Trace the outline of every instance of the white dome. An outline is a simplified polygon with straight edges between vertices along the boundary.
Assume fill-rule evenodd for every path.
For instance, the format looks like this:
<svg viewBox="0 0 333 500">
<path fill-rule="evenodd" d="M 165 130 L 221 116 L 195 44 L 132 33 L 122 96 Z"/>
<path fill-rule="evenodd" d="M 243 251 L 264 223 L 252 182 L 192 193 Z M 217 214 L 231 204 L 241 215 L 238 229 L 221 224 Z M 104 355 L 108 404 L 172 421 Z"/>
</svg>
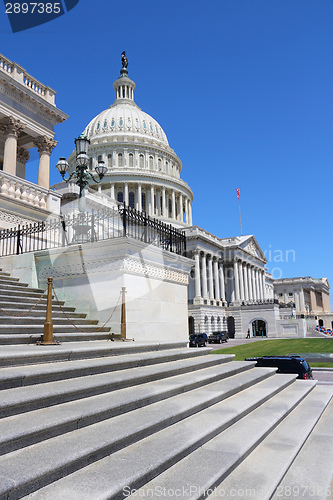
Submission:
<svg viewBox="0 0 333 500">
<path fill-rule="evenodd" d="M 114 137 L 128 135 L 132 135 L 141 141 L 148 137 L 165 146 L 169 146 L 166 135 L 157 121 L 149 115 L 141 110 L 133 101 L 126 100 L 126 103 L 116 99 L 115 103 L 92 119 L 84 131 L 84 134 L 92 141 L 95 139 L 104 139 L 110 136 Z"/>
</svg>

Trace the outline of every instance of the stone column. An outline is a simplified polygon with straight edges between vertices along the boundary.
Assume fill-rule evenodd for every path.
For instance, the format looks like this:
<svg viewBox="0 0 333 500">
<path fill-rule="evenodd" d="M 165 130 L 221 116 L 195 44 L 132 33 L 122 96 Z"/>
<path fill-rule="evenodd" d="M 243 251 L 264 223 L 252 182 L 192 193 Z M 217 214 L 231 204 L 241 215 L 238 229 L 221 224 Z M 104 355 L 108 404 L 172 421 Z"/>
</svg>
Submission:
<svg viewBox="0 0 333 500">
<path fill-rule="evenodd" d="M 0 129 L 4 132 L 5 136 L 4 152 L 3 167 L 3 172 L 16 176 L 17 160 L 17 140 L 19 135 L 24 128 L 24 124 L 10 116 L 3 118 L 0 122 Z"/>
<path fill-rule="evenodd" d="M 137 191 L 138 203 L 138 211 L 142 212 L 142 188 L 141 183 L 138 183 Z"/>
<path fill-rule="evenodd" d="M 199 252 L 197 249 L 194 254 L 195 256 L 195 292 L 196 298 L 201 298 L 201 290 L 200 263 L 200 257 Z"/>
<path fill-rule="evenodd" d="M 263 296 L 262 279 L 262 271 L 260 268 L 258 271 L 259 293 L 260 299 L 261 300 L 263 301 L 264 297 Z"/>
<path fill-rule="evenodd" d="M 149 208 L 149 212 L 148 210 L 149 216 L 154 217 L 155 213 L 154 198 L 155 193 L 154 189 L 154 185 L 151 185 L 150 188 L 150 193 Z"/>
<path fill-rule="evenodd" d="M 38 184 L 40 186 L 49 189 L 50 165 L 50 156 L 52 151 L 57 144 L 57 141 L 44 136 L 40 136 L 34 141 L 34 145 L 38 148 L 39 156 Z"/>
<path fill-rule="evenodd" d="M 183 198 L 182 193 L 179 194 L 178 203 L 178 219 L 179 221 L 183 222 Z"/>
<path fill-rule="evenodd" d="M 128 184 L 126 181 L 124 184 L 124 202 L 128 207 L 129 201 L 129 193 Z"/>
<path fill-rule="evenodd" d="M 257 299 L 256 290 L 256 286 L 255 275 L 254 266 L 252 266 L 251 269 L 252 279 L 253 295 L 253 300 L 256 301 Z"/>
<path fill-rule="evenodd" d="M 226 300 L 225 292 L 225 288 L 224 273 L 223 262 L 221 261 L 219 261 L 219 271 L 220 289 L 220 296 L 223 302 L 224 301 Z"/>
<path fill-rule="evenodd" d="M 245 301 L 248 301 L 249 299 L 249 295 L 248 278 L 248 271 L 247 264 L 245 263 L 243 275 L 244 275 L 244 293 Z"/>
<path fill-rule="evenodd" d="M 259 269 L 257 268 L 255 268 L 255 278 L 256 288 L 256 292 L 257 300 L 260 300 L 260 294 L 259 277 Z"/>
<path fill-rule="evenodd" d="M 263 296 L 263 300 L 267 299 L 266 298 L 266 294 L 265 281 L 265 270 L 263 270 L 262 273 L 262 280 Z"/>
<path fill-rule="evenodd" d="M 305 307 L 304 290 L 302 287 L 300 290 L 300 307 L 301 313 L 305 313 L 306 311 Z"/>
<path fill-rule="evenodd" d="M 249 265 L 247 270 L 248 272 L 248 282 L 249 296 L 249 300 L 252 301 L 253 301 L 253 294 L 252 279 L 252 275 L 251 266 Z"/>
<path fill-rule="evenodd" d="M 188 224 L 189 217 L 188 216 L 188 199 L 186 196 L 185 201 L 185 223 Z"/>
<path fill-rule="evenodd" d="M 25 179 L 26 162 L 29 160 L 30 156 L 29 152 L 20 146 L 18 149 L 17 147 L 17 166 L 16 175 L 22 179 Z"/>
<path fill-rule="evenodd" d="M 161 198 L 161 195 L 159 189 L 156 193 L 157 207 L 157 215 L 160 216 L 162 215 Z"/>
<path fill-rule="evenodd" d="M 162 201 L 161 216 L 165 218 L 167 217 L 166 212 L 166 189 L 163 185 L 162 190 Z"/>
<path fill-rule="evenodd" d="M 202 294 L 204 299 L 207 299 L 208 297 L 207 282 L 207 276 L 206 261 L 206 257 L 204 253 L 203 253 L 201 257 L 202 273 Z"/>
<path fill-rule="evenodd" d="M 171 217 L 174 221 L 176 218 L 176 206 L 175 193 L 174 189 L 172 189 L 171 194 L 172 210 L 171 215 Z"/>
<path fill-rule="evenodd" d="M 213 275 L 212 256 L 210 255 L 207 256 L 208 264 L 208 273 L 209 291 L 209 297 L 211 300 L 214 299 L 214 294 L 213 279 Z"/>
<path fill-rule="evenodd" d="M 317 310 L 316 299 L 314 288 L 310 288 L 310 302 L 311 312 L 313 312 Z"/>
<path fill-rule="evenodd" d="M 245 300 L 244 287 L 244 283 L 243 268 L 243 264 L 241 260 L 238 262 L 239 266 L 239 272 L 240 290 L 240 300 L 243 301 Z"/>
<path fill-rule="evenodd" d="M 190 201 L 189 204 L 189 225 L 192 226 L 192 205 Z"/>
<path fill-rule="evenodd" d="M 111 199 L 115 199 L 115 187 L 114 183 L 110 183 L 110 195 Z"/>
<path fill-rule="evenodd" d="M 234 281 L 235 299 L 237 301 L 241 300 L 240 299 L 239 279 L 238 268 L 238 260 L 235 259 L 233 268 L 234 270 L 234 277 L 233 275 Z"/>
<path fill-rule="evenodd" d="M 217 259 L 218 258 L 214 257 L 213 264 L 214 277 L 215 289 L 215 298 L 216 300 L 220 300 L 221 299 L 219 282 L 218 263 Z"/>
<path fill-rule="evenodd" d="M 295 289 L 294 294 L 295 301 L 296 313 L 300 313 L 300 303 L 299 290 L 297 289 Z"/>
</svg>

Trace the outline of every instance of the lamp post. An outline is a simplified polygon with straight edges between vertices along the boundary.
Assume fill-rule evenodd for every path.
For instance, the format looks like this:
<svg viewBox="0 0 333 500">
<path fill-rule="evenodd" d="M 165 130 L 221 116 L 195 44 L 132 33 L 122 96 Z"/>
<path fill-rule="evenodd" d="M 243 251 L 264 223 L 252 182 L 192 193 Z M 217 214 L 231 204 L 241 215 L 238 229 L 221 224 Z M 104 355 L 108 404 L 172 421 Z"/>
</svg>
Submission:
<svg viewBox="0 0 333 500">
<path fill-rule="evenodd" d="M 92 173 L 88 171 L 89 157 L 87 153 L 90 142 L 88 138 L 82 134 L 75 140 L 76 152 L 76 170 L 74 171 L 65 178 L 66 172 L 68 173 L 69 165 L 65 157 L 60 158 L 56 166 L 62 177 L 67 182 L 72 180 L 76 180 L 76 183 L 79 187 L 79 214 L 78 223 L 74 226 L 75 234 L 73 242 L 84 241 L 88 241 L 88 230 L 90 229 L 90 225 L 85 220 L 85 188 L 91 179 L 96 183 L 100 183 L 107 171 L 107 167 L 105 166 L 105 162 L 101 160 L 95 168 L 98 178 L 97 180 Z"/>
</svg>

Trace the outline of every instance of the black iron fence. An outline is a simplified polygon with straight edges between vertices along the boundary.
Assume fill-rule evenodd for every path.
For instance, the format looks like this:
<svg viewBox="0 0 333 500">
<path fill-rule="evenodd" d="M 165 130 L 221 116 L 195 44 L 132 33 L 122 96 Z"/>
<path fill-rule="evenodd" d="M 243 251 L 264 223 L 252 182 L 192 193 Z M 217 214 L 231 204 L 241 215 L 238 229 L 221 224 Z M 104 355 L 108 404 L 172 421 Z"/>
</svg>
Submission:
<svg viewBox="0 0 333 500">
<path fill-rule="evenodd" d="M 123 205 L 117 207 L 98 211 L 66 214 L 58 218 L 48 219 L 42 222 L 20 226 L 0 231 L 0 256 L 12 255 L 67 246 L 71 245 L 98 241 L 122 237 L 130 237 L 150 245 L 150 244 L 180 255 L 184 255 L 186 250 L 186 237 L 184 232 L 149 216 L 130 207 Z"/>
</svg>

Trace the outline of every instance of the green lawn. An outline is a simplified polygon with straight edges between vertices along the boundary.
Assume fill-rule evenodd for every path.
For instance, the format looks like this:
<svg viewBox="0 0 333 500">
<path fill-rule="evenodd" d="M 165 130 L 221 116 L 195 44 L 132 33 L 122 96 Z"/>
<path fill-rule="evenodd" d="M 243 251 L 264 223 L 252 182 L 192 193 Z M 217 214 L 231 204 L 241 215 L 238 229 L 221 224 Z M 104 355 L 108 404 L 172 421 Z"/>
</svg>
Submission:
<svg viewBox="0 0 333 500">
<path fill-rule="evenodd" d="M 324 338 L 322 339 L 290 339 L 266 340 L 248 343 L 237 346 L 214 350 L 213 353 L 230 354 L 235 354 L 234 361 L 243 360 L 248 357 L 271 355 L 286 355 L 291 353 L 295 354 L 300 353 L 333 353 L 333 341 Z M 333 367 L 333 363 L 311 363 L 311 366 L 322 366 Z"/>
</svg>

